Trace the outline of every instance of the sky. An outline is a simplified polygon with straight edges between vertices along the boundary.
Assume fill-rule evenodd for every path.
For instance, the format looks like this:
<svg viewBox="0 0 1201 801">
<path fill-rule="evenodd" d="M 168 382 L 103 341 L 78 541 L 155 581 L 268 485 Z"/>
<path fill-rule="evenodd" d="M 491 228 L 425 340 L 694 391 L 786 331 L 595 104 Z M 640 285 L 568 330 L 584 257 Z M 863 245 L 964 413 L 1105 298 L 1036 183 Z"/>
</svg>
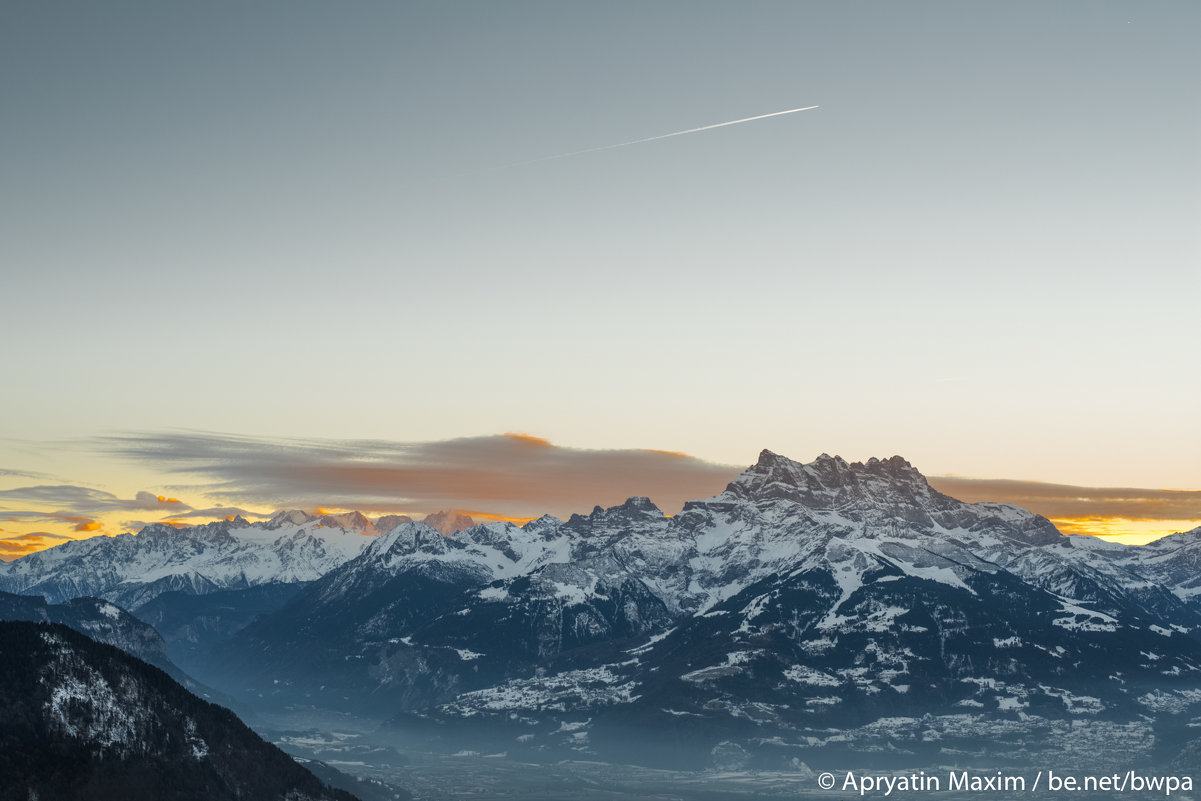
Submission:
<svg viewBox="0 0 1201 801">
<path fill-rule="evenodd" d="M 29 3 L 0 0 L 0 295 L 5 324 L 0 401 L 0 557 L 159 519 L 193 521 L 238 509 L 263 514 L 285 505 L 424 513 L 447 507 L 516 518 L 586 511 L 623 493 L 649 495 L 665 508 L 717 491 L 765 448 L 807 462 L 823 451 L 856 460 L 900 454 L 956 497 L 1021 502 L 1075 533 L 1152 536 L 1201 525 L 1201 372 L 1195 370 L 1201 254 L 1201 6 L 1191 2 L 761 2 Z M 621 147 L 612 145 L 813 104 L 813 110 Z"/>
</svg>

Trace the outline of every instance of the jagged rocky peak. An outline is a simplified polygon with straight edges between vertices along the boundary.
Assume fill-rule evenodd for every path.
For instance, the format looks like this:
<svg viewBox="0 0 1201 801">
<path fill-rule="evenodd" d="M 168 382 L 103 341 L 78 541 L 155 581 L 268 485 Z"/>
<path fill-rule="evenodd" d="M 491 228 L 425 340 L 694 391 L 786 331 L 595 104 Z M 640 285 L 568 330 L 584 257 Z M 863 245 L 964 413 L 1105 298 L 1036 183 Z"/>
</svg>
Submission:
<svg viewBox="0 0 1201 801">
<path fill-rule="evenodd" d="M 628 514 L 644 514 L 659 517 L 663 516 L 663 512 L 648 497 L 642 496 L 634 496 L 627 499 L 620 507 L 616 507 Z"/>
<path fill-rule="evenodd" d="M 390 554 L 395 555 L 416 552 L 416 551 L 441 553 L 446 551 L 445 536 L 424 521 L 410 521 L 394 528 L 387 534 L 373 541 L 364 554 L 369 560 L 372 555 L 379 556 Z"/>
<path fill-rule="evenodd" d="M 545 514 L 540 517 L 529 521 L 521 526 L 522 531 L 526 533 L 542 539 L 551 539 L 557 537 L 562 528 L 564 521 L 550 514 Z"/>
<path fill-rule="evenodd" d="M 341 529 L 348 531 L 370 532 L 375 530 L 375 525 L 358 511 L 352 511 L 336 514 L 323 514 L 317 521 L 319 525 Z"/>
<path fill-rule="evenodd" d="M 471 517 L 455 510 L 442 510 L 426 516 L 423 522 L 436 530 L 444 536 L 449 536 L 459 531 L 472 527 L 477 524 Z"/>
<path fill-rule="evenodd" d="M 857 499 L 918 501 L 922 505 L 942 497 L 930 488 L 924 476 L 904 458 L 895 456 L 882 460 L 874 457 L 865 462 L 848 462 L 841 457 L 823 453 L 810 463 L 800 463 L 765 449 L 761 453 L 758 461 L 727 487 L 727 493 L 753 500 L 785 499 L 804 503 L 823 505 L 836 498 L 847 500 Z"/>
<path fill-rule="evenodd" d="M 1060 541 L 1061 535 L 1047 519 L 1011 505 L 991 503 L 968 504 L 934 490 L 920 471 L 900 456 L 854 463 L 824 453 L 811 463 L 799 463 L 765 449 L 757 463 L 746 470 L 719 495 L 704 501 L 690 501 L 684 505 L 685 518 L 740 508 L 774 509 L 785 514 L 830 515 L 870 527 L 901 527 L 928 531 L 934 528 L 974 530 L 994 530 L 997 534 L 1029 544 L 1046 544 Z"/>
<path fill-rule="evenodd" d="M 378 531 L 382 534 L 386 534 L 397 527 L 406 523 L 413 522 L 413 520 L 410 516 L 401 514 L 391 514 L 382 516 L 376 520 L 375 525 Z"/>
<path fill-rule="evenodd" d="M 157 522 L 146 525 L 133 536 L 143 543 L 156 542 L 162 544 L 186 541 L 214 544 L 232 542 L 230 530 L 237 527 L 232 521 L 218 520 L 193 526 L 178 527 L 168 523 Z"/>
<path fill-rule="evenodd" d="M 301 510 L 280 510 L 269 520 L 264 525 L 264 527 L 271 530 L 290 525 L 302 525 L 317 519 Z"/>
<path fill-rule="evenodd" d="M 588 515 L 573 514 L 568 521 L 568 525 L 573 528 L 587 527 L 610 522 L 652 519 L 656 520 L 665 519 L 663 512 L 648 498 L 643 496 L 635 496 L 627 499 L 624 503 L 606 508 L 596 505 Z"/>
</svg>

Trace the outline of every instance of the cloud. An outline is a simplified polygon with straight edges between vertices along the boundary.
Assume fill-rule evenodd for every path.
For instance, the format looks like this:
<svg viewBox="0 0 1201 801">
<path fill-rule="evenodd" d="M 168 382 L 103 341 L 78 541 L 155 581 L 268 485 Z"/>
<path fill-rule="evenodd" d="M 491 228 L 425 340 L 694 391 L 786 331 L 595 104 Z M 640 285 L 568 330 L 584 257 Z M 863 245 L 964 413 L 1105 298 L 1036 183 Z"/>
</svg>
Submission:
<svg viewBox="0 0 1201 801">
<path fill-rule="evenodd" d="M 529 434 L 508 434 L 414 443 L 373 440 L 277 440 L 217 434 L 184 432 L 133 434 L 100 438 L 94 442 L 102 450 L 178 473 L 202 476 L 210 482 L 199 488 L 212 496 L 250 505 L 357 508 L 378 511 L 428 512 L 443 509 L 471 509 L 502 516 L 525 517 L 549 512 L 560 516 L 622 502 L 632 495 L 647 495 L 668 513 L 678 511 L 685 500 L 714 495 L 739 473 L 740 467 L 716 464 L 683 454 L 639 449 L 595 450 L 563 447 Z"/>
<path fill-rule="evenodd" d="M 0 519 L 26 524 L 40 524 L 70 525 L 70 530 L 80 535 L 89 536 L 102 532 L 106 525 L 105 519 L 114 513 L 135 511 L 152 512 L 175 516 L 187 514 L 193 508 L 178 499 L 141 491 L 132 498 L 121 498 L 111 493 L 77 485 L 35 485 L 0 491 Z"/>
<path fill-rule="evenodd" d="M 27 471 L 6 469 L 0 468 L 0 477 L 10 477 L 36 479 L 43 479 L 48 477 L 44 474 Z"/>
<path fill-rule="evenodd" d="M 561 516 L 619 502 L 632 495 L 647 495 L 669 514 L 678 510 L 686 500 L 713 496 L 740 472 L 740 467 L 710 463 L 681 453 L 640 449 L 596 450 L 563 447 L 537 436 L 515 433 L 416 443 L 373 440 L 268 439 L 198 432 L 135 433 L 94 440 L 94 445 L 129 459 L 152 462 L 173 473 L 197 475 L 209 482 L 194 488 L 235 503 L 273 507 L 325 507 L 418 513 L 447 509 L 470 510 L 474 516 L 522 518 L 549 512 Z M 1201 520 L 1201 491 L 1087 487 L 1020 480 L 932 477 L 929 482 L 937 489 L 962 500 L 1013 503 L 1063 523 L 1065 532 L 1114 531 L 1091 521 L 1163 521 L 1164 532 L 1182 521 Z"/>
<path fill-rule="evenodd" d="M 0 538 L 0 561 L 10 561 L 30 553 L 51 547 L 71 538 L 67 536 L 48 532 L 31 532 L 25 534 Z"/>
<path fill-rule="evenodd" d="M 101 526 L 96 520 L 90 517 L 77 515 L 66 511 L 55 512 L 32 510 L 16 510 L 0 509 L 6 521 L 25 523 L 68 523 L 73 524 L 73 530 L 79 532 L 90 532 L 99 530 Z"/>
<path fill-rule="evenodd" d="M 207 520 L 230 518 L 241 516 L 248 519 L 268 516 L 257 512 L 252 512 L 242 508 L 233 506 L 219 506 L 200 509 L 196 509 L 183 513 L 172 514 L 172 519 L 194 519 L 199 518 Z"/>
<path fill-rule="evenodd" d="M 1015 504 L 1053 519 L 1075 520 L 1120 518 L 1125 520 L 1162 521 L 1201 520 L 1201 491 L 1128 488 L 1100 488 L 1017 480 L 952 477 L 931 477 L 928 482 L 936 489 L 959 499 L 972 502 L 993 501 Z"/>
<path fill-rule="evenodd" d="M 133 499 L 123 499 L 111 493 L 77 485 L 37 485 L 0 491 L 0 506 L 14 501 L 24 504 L 50 507 L 92 517 L 116 511 L 163 511 L 169 513 L 191 510 L 190 506 L 177 499 L 142 491 L 137 493 Z"/>
</svg>

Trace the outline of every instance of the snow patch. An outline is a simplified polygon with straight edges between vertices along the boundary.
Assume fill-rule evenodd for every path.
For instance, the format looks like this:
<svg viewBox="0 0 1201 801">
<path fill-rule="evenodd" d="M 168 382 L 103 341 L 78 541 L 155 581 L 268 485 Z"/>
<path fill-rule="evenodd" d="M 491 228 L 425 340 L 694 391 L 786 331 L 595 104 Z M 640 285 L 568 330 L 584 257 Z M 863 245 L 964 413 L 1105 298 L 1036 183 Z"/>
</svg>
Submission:
<svg viewBox="0 0 1201 801">
<path fill-rule="evenodd" d="M 477 595 L 481 599 L 487 601 L 503 601 L 509 598 L 508 590 L 504 587 L 493 587 L 489 586 L 479 591 Z"/>
<path fill-rule="evenodd" d="M 783 673 L 785 678 L 804 685 L 834 687 L 842 684 L 841 679 L 806 665 L 798 665 L 787 668 Z"/>
</svg>

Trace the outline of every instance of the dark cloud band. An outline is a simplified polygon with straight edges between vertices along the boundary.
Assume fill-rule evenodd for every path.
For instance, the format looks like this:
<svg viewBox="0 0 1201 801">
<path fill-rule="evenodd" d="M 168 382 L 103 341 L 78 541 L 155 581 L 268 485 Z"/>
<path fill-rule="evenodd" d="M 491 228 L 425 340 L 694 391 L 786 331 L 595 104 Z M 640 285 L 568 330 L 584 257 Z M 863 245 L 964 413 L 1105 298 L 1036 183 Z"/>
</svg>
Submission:
<svg viewBox="0 0 1201 801">
<path fill-rule="evenodd" d="M 1201 491 L 1125 488 L 1099 488 L 1017 480 L 964 478 L 960 477 L 934 477 L 929 479 L 931 486 L 946 494 L 969 502 L 992 501 L 1015 504 L 1051 518 L 1120 518 L 1130 520 L 1201 520 Z"/>
</svg>

